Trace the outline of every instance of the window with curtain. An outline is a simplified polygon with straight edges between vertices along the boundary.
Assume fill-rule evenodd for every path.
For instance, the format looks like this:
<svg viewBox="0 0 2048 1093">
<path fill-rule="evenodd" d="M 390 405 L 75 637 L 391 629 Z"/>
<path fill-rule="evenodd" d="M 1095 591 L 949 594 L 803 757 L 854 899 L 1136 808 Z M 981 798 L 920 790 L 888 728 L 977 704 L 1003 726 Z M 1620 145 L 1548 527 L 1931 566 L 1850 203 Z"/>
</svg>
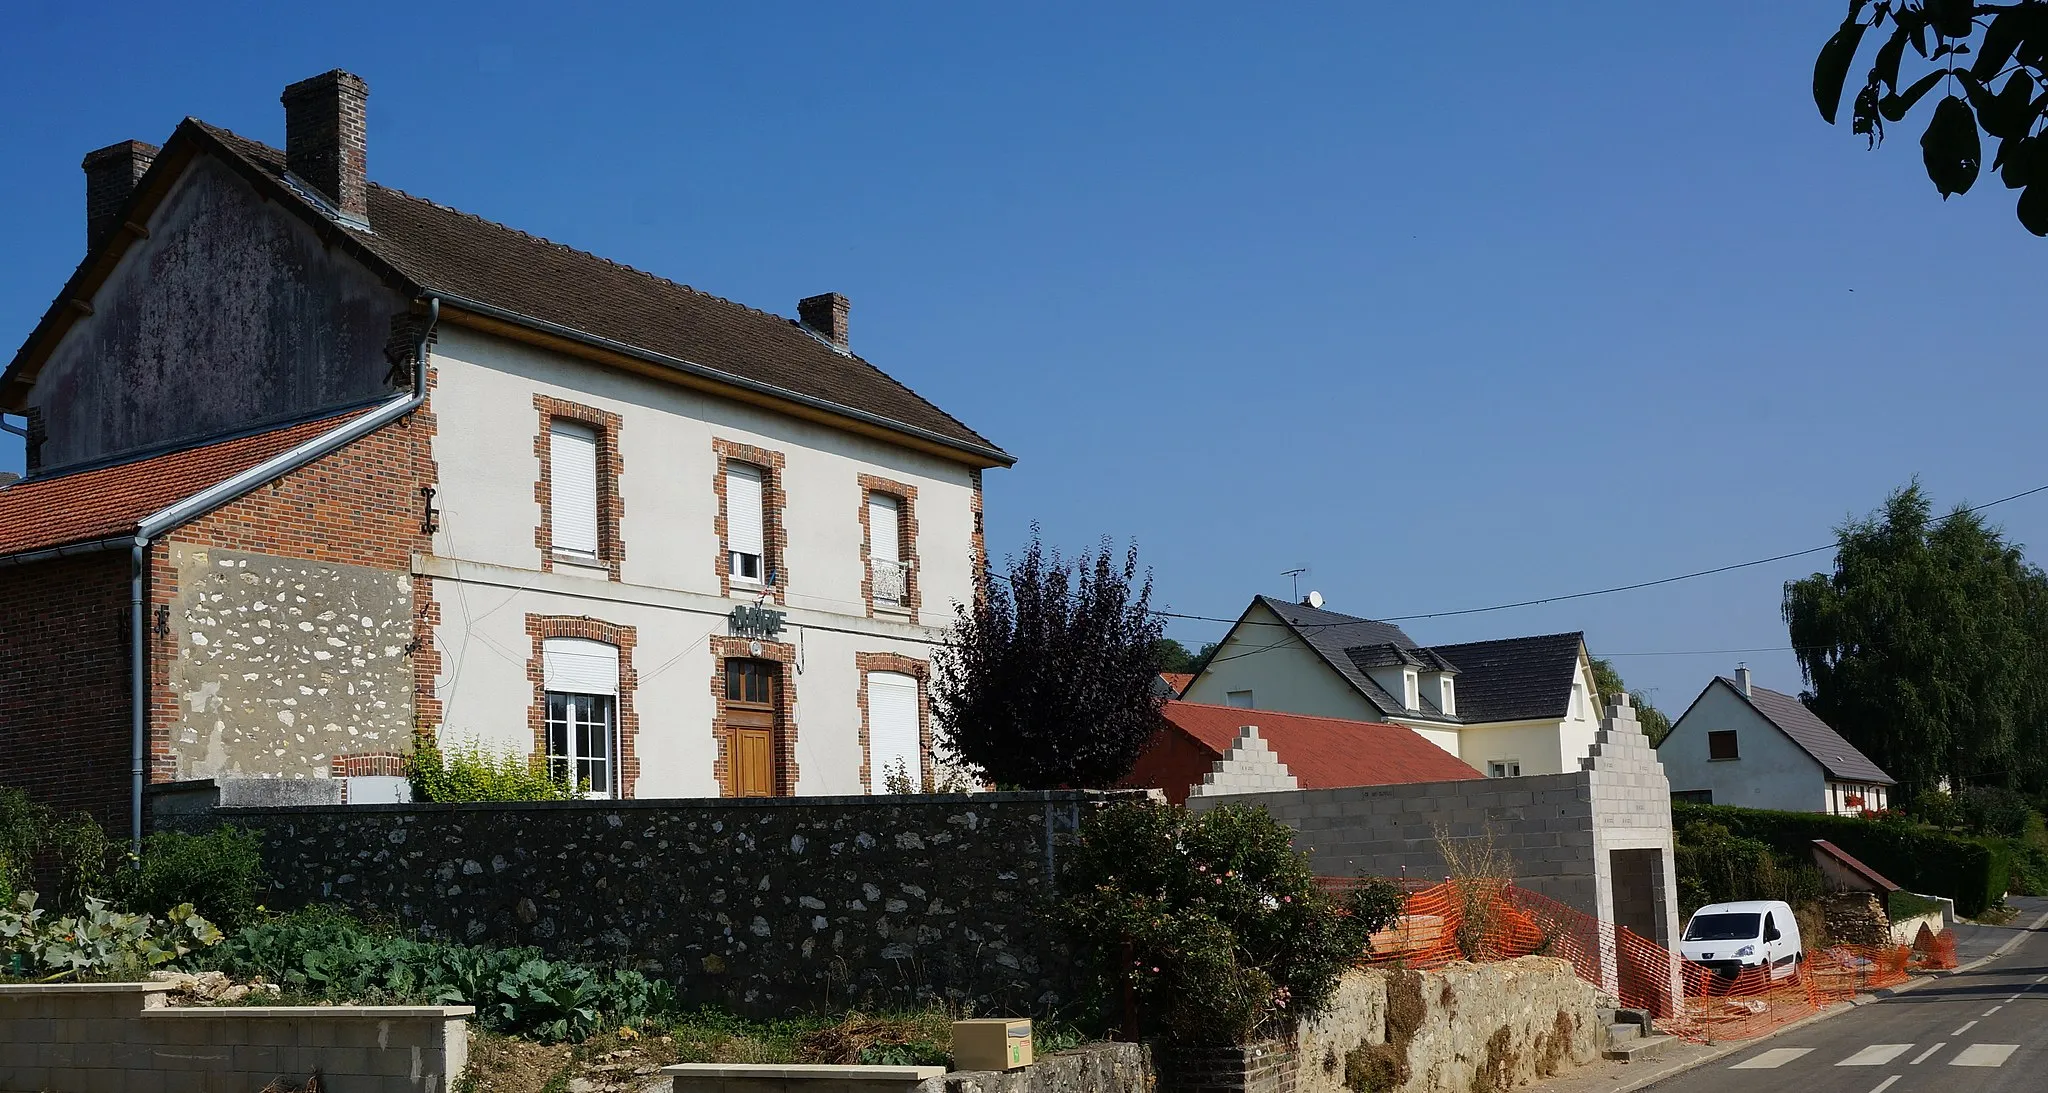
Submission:
<svg viewBox="0 0 2048 1093">
<path fill-rule="evenodd" d="M 556 551 L 596 559 L 599 553 L 599 470 L 597 430 L 585 424 L 558 420 L 550 424 L 550 468 L 552 545 Z"/>
<path fill-rule="evenodd" d="M 726 472 L 727 537 L 729 573 L 734 583 L 765 584 L 765 540 L 764 475 L 761 469 L 745 464 L 729 463 Z"/>
<path fill-rule="evenodd" d="M 619 796 L 617 719 L 619 660 L 616 646 L 580 638 L 553 638 L 543 641 L 544 692 L 546 701 L 547 759 L 551 777 L 574 786 L 588 797 L 614 797 Z"/>
</svg>

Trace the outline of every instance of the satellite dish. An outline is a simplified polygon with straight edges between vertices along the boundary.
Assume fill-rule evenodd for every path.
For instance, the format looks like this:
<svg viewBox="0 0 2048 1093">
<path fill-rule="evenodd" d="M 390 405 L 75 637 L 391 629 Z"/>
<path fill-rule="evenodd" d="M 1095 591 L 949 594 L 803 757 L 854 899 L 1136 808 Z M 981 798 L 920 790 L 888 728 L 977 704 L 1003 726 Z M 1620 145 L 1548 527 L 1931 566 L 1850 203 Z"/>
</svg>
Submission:
<svg viewBox="0 0 2048 1093">
<path fill-rule="evenodd" d="M 1324 601 L 1320 591 L 1311 590 L 1305 599 L 1306 605 L 1312 608 L 1320 609 Z"/>
</svg>

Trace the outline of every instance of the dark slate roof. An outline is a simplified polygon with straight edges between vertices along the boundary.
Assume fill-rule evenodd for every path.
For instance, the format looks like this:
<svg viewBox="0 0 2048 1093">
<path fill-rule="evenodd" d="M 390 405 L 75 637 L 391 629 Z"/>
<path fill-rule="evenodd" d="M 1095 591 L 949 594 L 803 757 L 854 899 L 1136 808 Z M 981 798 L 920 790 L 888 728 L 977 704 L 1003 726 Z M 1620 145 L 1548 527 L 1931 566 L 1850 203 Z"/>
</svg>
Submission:
<svg viewBox="0 0 2048 1093">
<path fill-rule="evenodd" d="M 1261 595 L 1254 602 L 1270 610 L 1381 712 L 1382 716 L 1424 717 L 1437 720 L 1450 720 L 1433 711 L 1412 710 L 1373 680 L 1352 658 L 1348 651 L 1362 647 L 1389 646 L 1402 650 L 1416 649 L 1416 643 L 1397 626 L 1312 607 Z"/>
<path fill-rule="evenodd" d="M 1430 649 L 1461 669 L 1455 693 L 1458 716 L 1466 723 L 1565 718 L 1568 714 L 1571 690 L 1583 638 L 1582 632 L 1565 633 L 1434 646 Z"/>
<path fill-rule="evenodd" d="M 771 395 L 784 392 L 893 426 L 1004 465 L 1015 461 L 996 445 L 861 358 L 834 348 L 796 321 L 761 311 L 374 183 L 369 184 L 369 231 L 339 222 L 284 174 L 281 151 L 196 120 L 187 118 L 166 148 L 164 158 L 194 142 L 219 154 L 296 213 L 336 227 L 344 240 L 411 295 L 432 294 L 506 313 L 515 324 L 566 332 L 626 351 L 679 362 Z M 10 377 L 23 362 L 18 354 Z"/>
<path fill-rule="evenodd" d="M 1419 646 L 1396 625 L 1261 596 L 1254 601 L 1272 611 L 1385 716 L 1460 724 L 1566 717 L 1583 634 L 1578 632 L 1428 647 Z M 1371 678 L 1366 669 L 1399 664 L 1456 673 L 1457 716 L 1446 716 L 1425 695 L 1422 708 L 1410 708 Z"/>
<path fill-rule="evenodd" d="M 1758 713 L 1778 728 L 1823 766 L 1828 775 L 1836 780 L 1894 785 L 1896 781 L 1812 712 L 1796 697 L 1752 685 L 1747 701 Z M 1716 680 L 1742 697 L 1742 692 L 1733 679 L 1718 676 Z"/>
</svg>

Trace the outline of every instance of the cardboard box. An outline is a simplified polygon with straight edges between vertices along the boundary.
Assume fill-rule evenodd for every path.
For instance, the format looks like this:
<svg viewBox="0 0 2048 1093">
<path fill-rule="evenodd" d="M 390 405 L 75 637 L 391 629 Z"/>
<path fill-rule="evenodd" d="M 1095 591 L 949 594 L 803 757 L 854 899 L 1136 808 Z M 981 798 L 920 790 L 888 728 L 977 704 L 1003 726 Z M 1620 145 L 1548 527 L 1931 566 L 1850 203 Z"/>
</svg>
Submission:
<svg viewBox="0 0 2048 1093">
<path fill-rule="evenodd" d="M 1031 1019 L 979 1019 L 954 1022 L 952 1028 L 953 1068 L 963 1071 L 1002 1071 L 1030 1066 L 1033 1061 L 1033 1035 Z"/>
</svg>

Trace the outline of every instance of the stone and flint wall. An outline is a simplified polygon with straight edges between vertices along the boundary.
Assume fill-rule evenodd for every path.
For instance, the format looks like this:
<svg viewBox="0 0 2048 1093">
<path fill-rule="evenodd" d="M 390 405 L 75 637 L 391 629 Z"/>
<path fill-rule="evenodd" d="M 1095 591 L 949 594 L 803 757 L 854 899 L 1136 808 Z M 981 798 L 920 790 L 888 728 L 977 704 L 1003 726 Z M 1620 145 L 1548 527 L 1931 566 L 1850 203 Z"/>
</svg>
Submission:
<svg viewBox="0 0 2048 1093">
<path fill-rule="evenodd" d="M 0 1089 L 108 1093 L 155 1090 L 247 1090 L 301 1086 L 318 1073 L 325 1088 L 373 1093 L 447 1093 L 467 1064 L 469 1006 L 199 1007 L 167 1005 L 168 986 L 158 983 L 0 985 Z"/>
<path fill-rule="evenodd" d="M 909 797 L 589 801 L 518 804 L 255 808 L 220 808 L 180 822 L 228 823 L 262 830 L 275 907 L 327 900 L 463 942 L 537 946 L 557 955 L 673 978 L 684 998 L 768 1016 L 824 1006 L 908 1004 L 937 999 L 982 1014 L 1048 1012 L 1076 997 L 1061 931 L 1047 914 L 1062 853 L 1090 808 L 1142 794 L 1072 791 Z"/>
</svg>

